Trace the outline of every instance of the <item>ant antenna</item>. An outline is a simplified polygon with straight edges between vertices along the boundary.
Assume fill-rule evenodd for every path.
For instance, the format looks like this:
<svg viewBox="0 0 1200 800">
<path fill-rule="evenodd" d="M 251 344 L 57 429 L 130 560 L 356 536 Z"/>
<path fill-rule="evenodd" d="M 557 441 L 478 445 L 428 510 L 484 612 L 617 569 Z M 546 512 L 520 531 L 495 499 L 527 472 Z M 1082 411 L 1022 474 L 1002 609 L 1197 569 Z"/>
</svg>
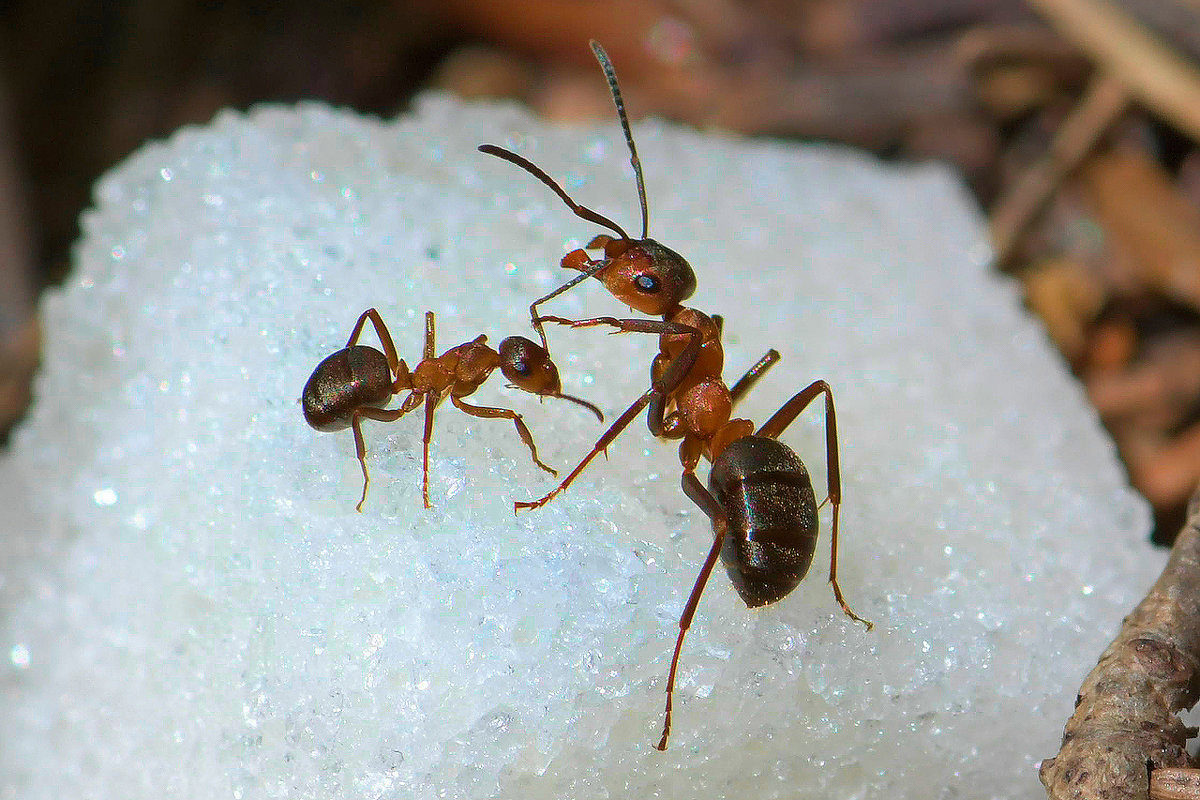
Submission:
<svg viewBox="0 0 1200 800">
<path fill-rule="evenodd" d="M 620 226 L 606 217 L 584 206 L 577 204 L 548 174 L 528 160 L 517 154 L 504 148 L 490 144 L 484 144 L 477 147 L 481 152 L 495 156 L 512 163 L 530 173 L 555 192 L 576 215 L 584 219 L 612 230 L 622 239 L 628 240 L 630 238 Z"/>
<path fill-rule="evenodd" d="M 593 413 L 598 419 L 602 423 L 604 419 L 602 412 L 593 404 L 583 399 L 575 396 L 559 392 L 548 396 L 572 402 L 587 409 Z"/>
<path fill-rule="evenodd" d="M 641 238 L 645 239 L 648 234 L 648 209 L 642 169 L 632 135 L 623 100 L 612 63 L 599 42 L 593 39 L 589 43 L 606 77 L 618 114 L 631 156 L 630 162 L 635 172 L 639 198 L 641 207 L 642 231 Z"/>
</svg>

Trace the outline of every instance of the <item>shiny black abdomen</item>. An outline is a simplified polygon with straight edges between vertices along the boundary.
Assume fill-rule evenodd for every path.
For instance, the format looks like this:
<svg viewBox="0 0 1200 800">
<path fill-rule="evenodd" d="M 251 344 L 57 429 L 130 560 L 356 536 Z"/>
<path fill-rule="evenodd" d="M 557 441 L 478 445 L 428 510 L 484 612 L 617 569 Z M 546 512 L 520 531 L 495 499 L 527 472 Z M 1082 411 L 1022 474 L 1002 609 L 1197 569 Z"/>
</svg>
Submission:
<svg viewBox="0 0 1200 800">
<path fill-rule="evenodd" d="M 353 410 L 364 407 L 379 407 L 385 405 L 392 396 L 392 382 L 389 365 L 383 353 L 369 346 L 355 345 L 335 352 L 319 364 L 305 385 L 302 395 L 302 407 L 306 421 L 318 431 L 335 431 L 349 427 Z"/>
<path fill-rule="evenodd" d="M 728 529 L 720 557 L 737 591 L 749 608 L 769 604 L 786 596 L 805 576 L 813 558 L 818 528 L 817 505 L 809 473 L 799 458 L 790 448 L 774 439 L 749 435 L 732 442 L 718 457 L 710 472 L 709 489 L 725 511 L 728 521 Z"/>
</svg>

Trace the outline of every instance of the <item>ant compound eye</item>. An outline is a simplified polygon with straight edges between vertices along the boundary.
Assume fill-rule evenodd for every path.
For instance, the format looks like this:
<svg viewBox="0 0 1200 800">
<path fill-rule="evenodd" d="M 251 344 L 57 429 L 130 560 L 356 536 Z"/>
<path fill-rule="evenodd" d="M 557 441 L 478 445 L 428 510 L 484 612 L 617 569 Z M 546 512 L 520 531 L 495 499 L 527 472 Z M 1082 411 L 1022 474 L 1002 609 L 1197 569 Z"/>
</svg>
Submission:
<svg viewBox="0 0 1200 800">
<path fill-rule="evenodd" d="M 649 294 L 657 293 L 661 288 L 661 283 L 657 277 L 650 274 L 644 273 L 636 276 L 634 280 L 635 287 L 641 292 Z"/>
<path fill-rule="evenodd" d="M 529 376 L 532 372 L 532 368 L 526 358 L 521 358 L 513 361 L 510 368 L 517 374 L 521 376 Z"/>
</svg>

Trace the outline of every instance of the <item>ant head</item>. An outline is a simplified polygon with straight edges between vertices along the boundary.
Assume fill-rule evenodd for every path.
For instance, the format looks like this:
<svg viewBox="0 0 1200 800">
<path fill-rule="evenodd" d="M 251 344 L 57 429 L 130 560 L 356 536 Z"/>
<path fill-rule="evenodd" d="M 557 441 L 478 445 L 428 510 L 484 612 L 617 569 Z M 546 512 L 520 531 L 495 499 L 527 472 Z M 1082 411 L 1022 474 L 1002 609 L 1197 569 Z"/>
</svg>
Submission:
<svg viewBox="0 0 1200 800">
<path fill-rule="evenodd" d="M 500 365 L 502 373 L 515 387 L 534 394 L 564 399 L 586 408 L 603 422 L 603 415 L 597 407 L 583 399 L 562 393 L 559 373 L 546 350 L 536 343 L 524 337 L 514 336 L 503 340 L 499 345 Z"/>
<path fill-rule="evenodd" d="M 500 344 L 499 349 L 501 370 L 506 379 L 519 389 L 538 395 L 558 395 L 561 390 L 561 381 L 556 367 L 543 347 L 524 337 L 514 336 L 504 339 Z"/>
<path fill-rule="evenodd" d="M 606 246 L 606 255 L 611 262 L 597 276 L 613 296 L 630 307 L 644 314 L 661 316 L 676 308 L 693 295 L 697 285 L 696 276 L 690 265 L 681 255 L 652 239 L 635 240 L 614 240 Z"/>
</svg>

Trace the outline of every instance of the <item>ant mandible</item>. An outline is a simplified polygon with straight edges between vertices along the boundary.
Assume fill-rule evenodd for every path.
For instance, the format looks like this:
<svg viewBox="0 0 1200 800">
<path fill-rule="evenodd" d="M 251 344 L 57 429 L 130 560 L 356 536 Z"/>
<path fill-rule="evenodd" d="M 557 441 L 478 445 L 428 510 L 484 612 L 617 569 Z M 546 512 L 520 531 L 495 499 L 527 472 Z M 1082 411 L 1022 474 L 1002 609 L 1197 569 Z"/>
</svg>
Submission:
<svg viewBox="0 0 1200 800">
<path fill-rule="evenodd" d="M 531 320 L 545 350 L 549 349 L 541 318 L 537 314 L 537 307 L 590 277 L 599 279 L 611 294 L 634 310 L 653 316 L 666 316 L 694 293 L 698 282 L 692 267 L 680 254 L 648 237 L 648 208 L 641 163 L 637 153 L 615 71 L 607 54 L 597 41 L 591 40 L 590 45 L 605 75 L 631 157 L 630 162 L 634 170 L 641 211 L 642 234 L 640 239 L 633 239 L 615 222 L 593 210 L 577 203 L 544 171 L 523 157 L 507 149 L 491 144 L 480 145 L 478 150 L 510 162 L 530 173 L 557 194 L 576 216 L 610 229 L 618 238 L 602 233 L 588 243 L 587 248 L 603 248 L 605 254 L 599 259 L 590 259 L 583 248 L 575 250 L 562 257 L 561 267 L 580 271 L 579 275 L 534 301 L 530 307 Z"/>
<path fill-rule="evenodd" d="M 429 451 L 435 408 L 448 396 L 455 407 L 473 417 L 511 419 L 537 466 L 557 477 L 557 471 L 540 461 L 532 437 L 520 414 L 510 409 L 469 405 L 462 399 L 475 392 L 498 366 L 513 387 L 544 397 L 562 398 L 589 409 L 603 422 L 601 411 L 589 402 L 562 392 L 558 370 L 544 349 L 525 337 L 513 336 L 502 341 L 498 351 L 487 346 L 485 334 L 435 356 L 434 312 L 426 311 L 423 359 L 410 371 L 405 361 L 399 358 L 389 331 L 377 311 L 372 307 L 359 316 L 345 347 L 324 359 L 313 372 L 302 391 L 302 407 L 306 421 L 316 430 L 329 432 L 351 427 L 363 475 L 363 492 L 356 509 L 361 512 L 369 482 L 360 420 L 395 421 L 424 402 L 423 473 L 422 491 L 425 508 L 430 508 L 428 484 Z M 372 322 L 384 351 L 356 343 L 367 320 Z M 404 390 L 411 391 L 398 408 L 383 408 L 393 396 Z"/>
</svg>

